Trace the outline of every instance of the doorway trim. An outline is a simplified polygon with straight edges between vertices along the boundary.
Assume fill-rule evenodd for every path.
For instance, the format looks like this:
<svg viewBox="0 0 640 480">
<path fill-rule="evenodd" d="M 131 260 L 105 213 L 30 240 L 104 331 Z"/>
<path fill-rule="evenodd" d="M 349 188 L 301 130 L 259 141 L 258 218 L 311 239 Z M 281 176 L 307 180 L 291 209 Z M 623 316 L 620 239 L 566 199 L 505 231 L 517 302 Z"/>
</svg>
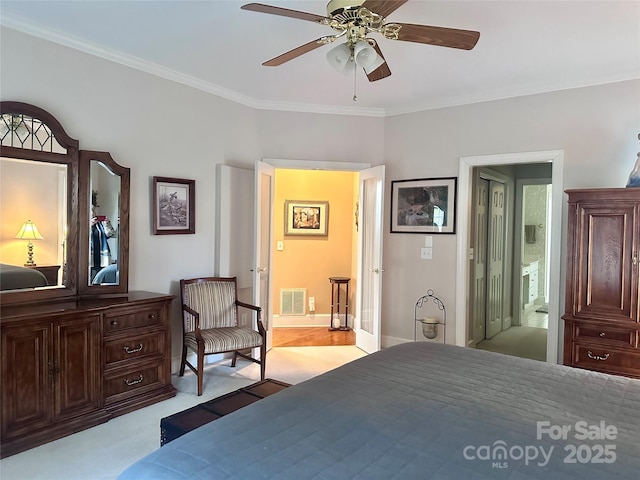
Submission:
<svg viewBox="0 0 640 480">
<path fill-rule="evenodd" d="M 557 363 L 559 350 L 560 292 L 560 268 L 562 229 L 563 183 L 563 170 L 564 150 L 552 150 L 546 151 L 528 152 L 460 157 L 458 185 L 458 216 L 456 294 L 455 344 L 468 347 L 469 323 L 469 313 L 468 297 L 469 283 L 470 210 L 472 195 L 472 176 L 474 167 L 532 163 L 552 163 L 552 200 L 551 223 L 553 232 L 557 232 L 553 237 L 551 243 L 550 270 L 550 289 L 547 343 L 547 363 Z"/>
</svg>

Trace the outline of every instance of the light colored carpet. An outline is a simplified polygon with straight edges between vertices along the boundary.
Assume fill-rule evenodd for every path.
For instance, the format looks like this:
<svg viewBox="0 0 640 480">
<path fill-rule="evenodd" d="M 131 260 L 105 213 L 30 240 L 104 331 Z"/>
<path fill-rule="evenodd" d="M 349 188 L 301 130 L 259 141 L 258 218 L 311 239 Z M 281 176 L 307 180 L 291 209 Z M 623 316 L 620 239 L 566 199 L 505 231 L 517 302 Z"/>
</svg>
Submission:
<svg viewBox="0 0 640 480">
<path fill-rule="evenodd" d="M 547 330 L 543 328 L 539 328 L 522 326 L 513 326 L 508 329 L 487 340 L 478 343 L 476 348 L 536 360 L 546 361 Z"/>
<path fill-rule="evenodd" d="M 256 382 L 259 378 L 259 366 L 239 359 L 237 368 L 230 368 L 228 359 L 206 367 L 203 396 L 197 397 L 196 392 L 196 376 L 189 371 L 184 377 L 172 376 L 172 383 L 179 390 L 176 397 L 111 420 L 104 424 L 0 460 L 0 479 L 5 480 L 113 480 L 128 466 L 160 446 L 160 419 Z M 338 346 L 334 347 L 281 347 L 272 349 L 267 356 L 267 377 L 293 384 L 298 383 L 361 357 L 366 354 L 354 346 Z"/>
</svg>

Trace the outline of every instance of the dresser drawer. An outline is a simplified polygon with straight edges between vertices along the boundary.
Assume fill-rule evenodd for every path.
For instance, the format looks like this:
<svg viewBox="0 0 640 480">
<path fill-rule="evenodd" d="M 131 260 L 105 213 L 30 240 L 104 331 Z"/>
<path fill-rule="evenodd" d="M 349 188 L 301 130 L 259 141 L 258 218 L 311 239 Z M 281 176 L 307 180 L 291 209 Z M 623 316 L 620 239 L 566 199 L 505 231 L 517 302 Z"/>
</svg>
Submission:
<svg viewBox="0 0 640 480">
<path fill-rule="evenodd" d="M 572 365 L 577 367 L 606 372 L 636 375 L 640 366 L 640 352 L 631 350 L 625 351 L 605 346 L 593 346 L 586 344 L 573 343 L 573 348 Z"/>
<path fill-rule="evenodd" d="M 163 384 L 162 373 L 162 359 L 155 363 L 143 365 L 136 369 L 128 369 L 126 373 L 119 373 L 121 374 L 106 377 L 104 383 L 104 392 L 107 403 L 121 400 L 127 397 L 139 394 L 157 387 Z"/>
<path fill-rule="evenodd" d="M 155 305 L 150 307 L 124 310 L 120 310 L 116 312 L 105 314 L 103 326 L 105 334 L 110 334 L 129 329 L 160 324 L 162 318 L 161 311 L 161 307 Z"/>
<path fill-rule="evenodd" d="M 124 362 L 156 355 L 162 355 L 165 339 L 165 333 L 162 331 L 140 335 L 131 335 L 127 338 L 107 341 L 104 346 L 105 360 L 107 368 L 118 362 Z"/>
<path fill-rule="evenodd" d="M 618 344 L 621 346 L 631 346 L 635 347 L 637 344 L 637 330 L 632 330 L 618 329 L 607 327 L 600 327 L 596 325 L 590 325 L 574 323 L 574 334 L 573 338 L 576 340 L 593 340 L 597 339 L 598 343 L 613 345 Z"/>
</svg>

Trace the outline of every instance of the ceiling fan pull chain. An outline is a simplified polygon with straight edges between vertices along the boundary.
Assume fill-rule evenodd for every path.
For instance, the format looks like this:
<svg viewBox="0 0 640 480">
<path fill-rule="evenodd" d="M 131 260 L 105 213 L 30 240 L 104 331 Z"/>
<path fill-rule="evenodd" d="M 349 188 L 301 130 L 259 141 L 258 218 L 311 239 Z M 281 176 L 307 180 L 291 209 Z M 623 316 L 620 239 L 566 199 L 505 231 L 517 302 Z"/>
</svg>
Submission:
<svg viewBox="0 0 640 480">
<path fill-rule="evenodd" d="M 356 89 L 357 71 L 358 70 L 357 66 L 356 67 L 353 71 L 354 71 L 354 88 L 353 101 L 356 102 L 357 100 Z"/>
</svg>

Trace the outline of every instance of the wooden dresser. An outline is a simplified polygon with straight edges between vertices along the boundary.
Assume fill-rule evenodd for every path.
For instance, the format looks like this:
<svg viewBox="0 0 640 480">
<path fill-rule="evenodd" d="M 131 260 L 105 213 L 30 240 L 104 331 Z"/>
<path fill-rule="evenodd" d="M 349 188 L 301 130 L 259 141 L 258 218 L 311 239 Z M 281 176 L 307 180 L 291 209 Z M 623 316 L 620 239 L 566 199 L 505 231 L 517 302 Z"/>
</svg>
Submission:
<svg viewBox="0 0 640 480">
<path fill-rule="evenodd" d="M 565 312 L 564 363 L 575 367 L 640 378 L 639 272 L 640 238 L 640 188 L 620 188 L 616 189 L 601 189 L 569 190 L 567 272 Z"/>
<path fill-rule="evenodd" d="M 107 421 L 111 418 L 175 396 L 176 391 L 171 382 L 171 350 L 170 309 L 173 296 L 144 292 L 131 292 L 110 297 L 2 307 L 1 316 L 1 456 L 5 457 Z"/>
</svg>

